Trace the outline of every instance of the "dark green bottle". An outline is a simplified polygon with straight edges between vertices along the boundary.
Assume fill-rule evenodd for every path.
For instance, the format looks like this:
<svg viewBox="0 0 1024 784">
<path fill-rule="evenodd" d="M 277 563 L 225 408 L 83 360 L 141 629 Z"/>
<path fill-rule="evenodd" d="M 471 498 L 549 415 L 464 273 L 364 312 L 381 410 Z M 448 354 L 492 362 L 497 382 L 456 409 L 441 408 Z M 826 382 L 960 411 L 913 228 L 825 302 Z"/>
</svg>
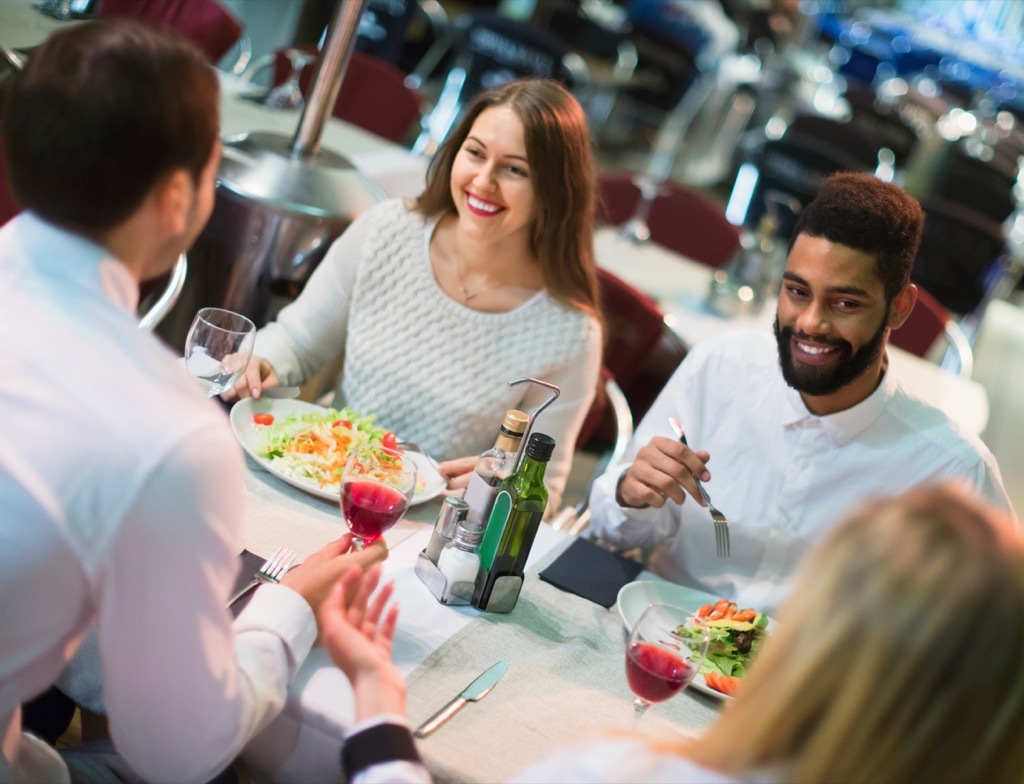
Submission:
<svg viewBox="0 0 1024 784">
<path fill-rule="evenodd" d="M 548 495 L 543 479 L 546 468 L 555 446 L 555 440 L 543 433 L 535 433 L 530 436 L 522 463 L 518 470 L 501 482 L 486 528 L 480 550 L 481 566 L 472 603 L 483 610 L 507 612 L 513 608 L 518 595 L 518 591 L 499 600 L 492 595 L 500 578 L 509 577 L 522 578 L 534 539 L 547 505 Z"/>
</svg>

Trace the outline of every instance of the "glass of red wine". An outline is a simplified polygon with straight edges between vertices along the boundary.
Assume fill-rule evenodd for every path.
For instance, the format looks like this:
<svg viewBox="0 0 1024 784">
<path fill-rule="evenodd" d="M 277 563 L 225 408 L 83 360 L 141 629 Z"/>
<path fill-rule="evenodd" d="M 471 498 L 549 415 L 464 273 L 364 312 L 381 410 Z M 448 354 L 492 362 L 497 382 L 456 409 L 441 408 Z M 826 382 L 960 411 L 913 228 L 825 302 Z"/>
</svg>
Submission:
<svg viewBox="0 0 1024 784">
<path fill-rule="evenodd" d="M 708 643 L 708 630 L 702 623 L 694 622 L 695 615 L 691 610 L 667 604 L 650 604 L 634 625 L 627 644 L 626 659 L 627 680 L 634 695 L 635 716 L 638 721 L 653 703 L 662 702 L 683 691 L 697 674 L 707 653 Z M 681 635 L 678 630 L 685 624 L 690 628 L 686 635 Z M 694 628 L 704 631 L 695 633 Z"/>
<path fill-rule="evenodd" d="M 353 549 L 360 550 L 376 541 L 400 519 L 407 509 L 416 487 L 417 475 L 415 464 L 406 458 L 402 452 L 384 447 L 364 444 L 355 448 L 350 455 L 341 478 L 340 506 L 342 514 L 353 537 Z"/>
</svg>

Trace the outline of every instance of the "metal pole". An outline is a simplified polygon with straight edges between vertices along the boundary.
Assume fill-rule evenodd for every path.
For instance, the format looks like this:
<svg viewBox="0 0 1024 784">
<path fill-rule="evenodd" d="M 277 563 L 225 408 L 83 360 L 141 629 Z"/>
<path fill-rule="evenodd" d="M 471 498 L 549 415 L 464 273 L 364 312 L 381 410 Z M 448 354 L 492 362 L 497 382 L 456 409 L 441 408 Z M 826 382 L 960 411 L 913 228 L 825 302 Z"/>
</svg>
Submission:
<svg viewBox="0 0 1024 784">
<path fill-rule="evenodd" d="M 369 0 L 338 0 L 327 40 L 321 51 L 319 64 L 313 82 L 309 98 L 304 107 L 291 148 L 293 157 L 314 156 L 319 150 L 320 140 L 327 120 L 332 111 L 355 44 L 359 21 Z"/>
</svg>

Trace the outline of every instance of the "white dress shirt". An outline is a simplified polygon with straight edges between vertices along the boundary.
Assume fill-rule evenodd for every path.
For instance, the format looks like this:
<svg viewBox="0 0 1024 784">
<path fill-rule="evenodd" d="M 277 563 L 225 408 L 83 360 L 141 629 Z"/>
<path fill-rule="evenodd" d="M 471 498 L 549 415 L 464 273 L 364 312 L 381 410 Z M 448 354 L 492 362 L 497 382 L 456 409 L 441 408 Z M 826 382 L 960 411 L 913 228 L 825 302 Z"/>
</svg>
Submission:
<svg viewBox="0 0 1024 784">
<path fill-rule="evenodd" d="M 52 685 L 90 625 L 95 623 L 103 674 L 105 706 L 114 745 L 138 774 L 150 781 L 206 780 L 229 763 L 250 737 L 281 710 L 289 681 L 315 641 L 316 625 L 309 606 L 298 594 L 282 586 L 263 586 L 234 624 L 224 604 L 236 576 L 244 462 L 222 411 L 200 391 L 157 337 L 136 329 L 137 286 L 124 267 L 102 248 L 24 213 L 0 229 L 0 590 L 4 617 L 0 627 L 0 732 L 6 764 L 25 780 L 50 778 L 58 768 L 44 769 L 34 746 L 20 735 L 20 704 Z"/>
<path fill-rule="evenodd" d="M 959 479 L 996 506 L 1012 511 L 995 460 L 980 439 L 957 429 L 943 412 L 904 392 L 889 372 L 869 398 L 847 410 L 823 417 L 810 414 L 798 393 L 783 381 L 774 336 L 757 332 L 732 332 L 701 342 L 690 352 L 637 428 L 624 465 L 612 466 L 595 484 L 590 497 L 593 531 L 615 545 L 653 548 L 649 567 L 664 578 L 769 612 L 776 610 L 802 553 L 859 502 L 873 496 L 895 495 L 929 480 Z M 681 421 L 691 449 L 709 451 L 707 490 L 716 507 L 729 519 L 731 558 L 717 558 L 711 515 L 690 497 L 681 506 L 670 500 L 662 508 L 626 509 L 615 501 L 617 481 L 639 448 L 658 435 L 674 438 L 667 419 L 673 415 Z"/>
</svg>

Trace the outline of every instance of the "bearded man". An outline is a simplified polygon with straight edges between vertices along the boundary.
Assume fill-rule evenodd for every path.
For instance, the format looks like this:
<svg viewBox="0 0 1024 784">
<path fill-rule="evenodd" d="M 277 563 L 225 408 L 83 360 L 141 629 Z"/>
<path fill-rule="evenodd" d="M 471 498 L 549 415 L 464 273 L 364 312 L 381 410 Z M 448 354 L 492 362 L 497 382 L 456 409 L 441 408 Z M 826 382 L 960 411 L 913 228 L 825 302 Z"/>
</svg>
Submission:
<svg viewBox="0 0 1024 784">
<path fill-rule="evenodd" d="M 842 173 L 827 179 L 796 225 L 784 273 L 772 337 L 764 332 L 731 332 L 694 347 L 638 427 L 624 464 L 613 466 L 595 483 L 590 500 L 593 531 L 614 546 L 650 548 L 649 569 L 670 580 L 770 612 L 779 604 L 802 553 L 854 504 L 869 496 L 896 495 L 922 483 L 956 478 L 993 504 L 1013 513 L 994 458 L 978 437 L 961 431 L 943 412 L 907 393 L 888 370 L 887 342 L 891 331 L 903 325 L 916 303 L 917 291 L 909 276 L 919 243 L 923 216 L 919 203 L 898 187 L 868 175 Z M 717 507 L 729 518 L 730 557 L 717 557 L 714 525 L 695 481 L 700 478 Z M 670 432 L 669 416 L 682 422 L 690 449 Z"/>
</svg>

